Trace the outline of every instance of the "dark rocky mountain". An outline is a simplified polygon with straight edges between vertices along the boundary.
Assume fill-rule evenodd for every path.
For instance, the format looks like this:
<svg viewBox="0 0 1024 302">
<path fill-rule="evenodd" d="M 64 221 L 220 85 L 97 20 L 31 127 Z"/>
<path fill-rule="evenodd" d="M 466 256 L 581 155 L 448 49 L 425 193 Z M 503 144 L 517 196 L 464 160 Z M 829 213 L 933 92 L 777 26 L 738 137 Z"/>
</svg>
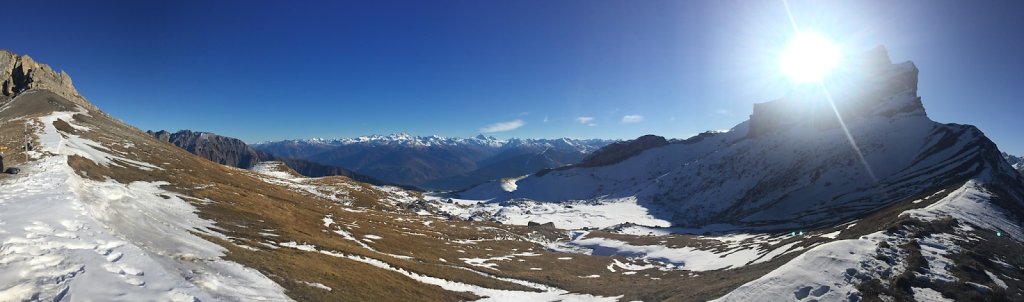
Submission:
<svg viewBox="0 0 1024 302">
<path fill-rule="evenodd" d="M 175 145 L 199 156 L 220 164 L 247 169 L 262 161 L 271 160 L 271 155 L 257 151 L 241 140 L 222 136 L 207 132 L 196 132 L 189 130 L 183 130 L 172 133 L 160 129 L 160 131 L 147 131 L 146 133 L 158 139 Z"/>
<path fill-rule="evenodd" d="M 606 140 L 548 139 L 520 139 L 500 140 L 482 135 L 472 138 L 449 138 L 434 136 L 418 137 L 404 134 L 379 135 L 345 139 L 333 139 L 291 140 L 254 144 L 255 149 L 284 156 L 292 156 L 323 164 L 342 167 L 389 182 L 439 190 L 457 190 L 498 178 L 526 175 L 542 169 L 564 166 L 578 162 L 591 152 L 611 142 Z"/>
</svg>

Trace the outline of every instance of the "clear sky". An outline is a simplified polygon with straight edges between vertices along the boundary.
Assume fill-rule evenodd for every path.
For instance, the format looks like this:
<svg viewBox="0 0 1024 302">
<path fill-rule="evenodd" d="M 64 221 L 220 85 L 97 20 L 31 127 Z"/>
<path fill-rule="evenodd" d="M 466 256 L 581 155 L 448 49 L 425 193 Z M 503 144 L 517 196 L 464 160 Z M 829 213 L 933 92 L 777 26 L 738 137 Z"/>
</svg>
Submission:
<svg viewBox="0 0 1024 302">
<path fill-rule="evenodd" d="M 338 137 L 405 132 L 419 135 L 472 136 L 489 129 L 497 137 L 633 138 L 647 133 L 683 138 L 705 130 L 727 129 L 747 118 L 752 104 L 781 97 L 791 84 L 778 68 L 778 56 L 792 32 L 782 1 L 162 1 L 70 1 L 66 3 L 36 0 L 4 3 L 5 29 L 1 47 L 68 71 L 80 92 L 102 109 L 142 129 L 189 129 L 211 131 L 252 142 L 291 138 Z M 913 60 L 920 69 L 920 94 L 933 120 L 977 125 L 1005 151 L 1024 155 L 1021 108 L 1024 97 L 1024 9 L 1017 1 L 995 2 L 951 1 L 877 2 L 863 1 L 790 1 L 796 22 L 829 37 L 846 51 L 859 52 L 884 44 L 895 61 Z"/>
</svg>

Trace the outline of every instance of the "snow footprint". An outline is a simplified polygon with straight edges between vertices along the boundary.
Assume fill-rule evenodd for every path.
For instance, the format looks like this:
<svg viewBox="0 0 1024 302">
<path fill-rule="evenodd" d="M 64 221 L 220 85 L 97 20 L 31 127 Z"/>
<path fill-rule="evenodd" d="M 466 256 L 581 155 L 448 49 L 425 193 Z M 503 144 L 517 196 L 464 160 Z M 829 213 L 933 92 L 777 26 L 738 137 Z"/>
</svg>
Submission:
<svg viewBox="0 0 1024 302">
<path fill-rule="evenodd" d="M 145 281 L 140 277 L 144 276 L 144 271 L 128 265 L 117 263 L 107 263 L 103 265 L 104 269 L 109 272 L 115 274 L 120 275 L 125 283 L 137 286 L 141 286 L 145 285 Z"/>
<path fill-rule="evenodd" d="M 193 296 L 176 290 L 172 291 L 172 292 L 165 294 L 165 301 L 180 302 L 198 302 L 199 300 Z"/>
<path fill-rule="evenodd" d="M 816 297 L 820 297 L 825 294 L 830 290 L 830 287 L 826 285 L 822 285 L 817 287 L 807 286 L 802 287 L 793 293 L 797 300 L 802 300 L 810 296 Z"/>
<path fill-rule="evenodd" d="M 113 252 L 106 255 L 106 260 L 109 262 L 116 262 L 121 259 L 121 257 L 124 255 L 120 252 Z"/>
<path fill-rule="evenodd" d="M 805 286 L 798 289 L 798 290 L 794 292 L 794 295 L 797 300 L 802 300 L 808 296 L 813 288 L 813 287 L 809 286 Z"/>
<path fill-rule="evenodd" d="M 55 231 L 55 229 L 45 223 L 38 221 L 34 221 L 31 225 L 23 228 L 27 233 L 25 238 L 31 239 L 52 235 Z"/>
<path fill-rule="evenodd" d="M 60 222 L 63 227 L 68 231 L 70 232 L 74 232 L 82 230 L 84 228 L 84 224 L 80 221 L 76 220 L 61 220 Z"/>
<path fill-rule="evenodd" d="M 129 277 L 124 279 L 124 281 L 129 284 L 137 286 L 143 286 L 145 285 L 145 281 L 140 278 L 134 277 Z"/>
<path fill-rule="evenodd" d="M 95 249 L 96 252 L 101 255 L 104 256 L 110 255 L 112 251 L 116 248 L 124 245 L 124 242 L 117 241 L 113 241 L 109 242 L 102 240 L 96 240 L 97 247 Z"/>
</svg>

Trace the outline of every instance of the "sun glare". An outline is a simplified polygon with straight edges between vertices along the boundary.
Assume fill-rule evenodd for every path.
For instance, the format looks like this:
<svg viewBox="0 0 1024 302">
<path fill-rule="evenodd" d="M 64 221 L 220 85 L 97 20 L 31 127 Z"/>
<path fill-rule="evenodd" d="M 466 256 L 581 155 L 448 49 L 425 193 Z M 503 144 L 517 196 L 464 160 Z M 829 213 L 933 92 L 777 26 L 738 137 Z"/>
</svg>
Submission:
<svg viewBox="0 0 1024 302">
<path fill-rule="evenodd" d="M 840 52 L 839 48 L 820 35 L 809 33 L 798 33 L 789 42 L 781 57 L 781 70 L 794 81 L 802 83 L 807 82 L 817 81 L 830 72 L 837 65 L 840 58 Z"/>
</svg>

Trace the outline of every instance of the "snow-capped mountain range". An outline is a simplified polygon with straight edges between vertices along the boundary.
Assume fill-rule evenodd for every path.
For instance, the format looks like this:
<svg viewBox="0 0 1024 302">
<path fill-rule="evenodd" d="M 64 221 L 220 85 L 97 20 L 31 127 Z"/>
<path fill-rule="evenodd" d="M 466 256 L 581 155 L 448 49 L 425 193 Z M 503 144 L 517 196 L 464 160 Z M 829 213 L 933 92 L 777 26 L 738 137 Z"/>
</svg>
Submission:
<svg viewBox="0 0 1024 302">
<path fill-rule="evenodd" d="M 457 190 L 491 180 L 531 173 L 543 169 L 559 167 L 579 162 L 590 153 L 614 141 L 597 139 L 498 139 L 481 135 L 470 138 L 431 136 L 415 136 L 404 133 L 397 134 L 364 136 L 354 138 L 289 140 L 253 144 L 256 149 L 283 157 L 302 159 L 327 165 L 343 167 L 387 182 L 441 190 Z"/>
<path fill-rule="evenodd" d="M 481 134 L 471 138 L 453 137 L 444 137 L 435 135 L 425 136 L 415 136 L 404 132 L 384 135 L 379 134 L 362 136 L 351 138 L 317 138 L 259 142 L 252 145 L 258 148 L 268 149 L 275 148 L 281 145 L 291 145 L 295 146 L 308 145 L 326 146 L 333 147 L 350 145 L 421 147 L 474 145 L 495 148 L 529 147 L 556 148 L 562 148 L 573 149 L 581 153 L 590 153 L 615 140 L 597 139 L 577 139 L 569 138 L 547 139 L 531 139 L 513 138 L 504 140 L 486 136 Z"/>
</svg>

